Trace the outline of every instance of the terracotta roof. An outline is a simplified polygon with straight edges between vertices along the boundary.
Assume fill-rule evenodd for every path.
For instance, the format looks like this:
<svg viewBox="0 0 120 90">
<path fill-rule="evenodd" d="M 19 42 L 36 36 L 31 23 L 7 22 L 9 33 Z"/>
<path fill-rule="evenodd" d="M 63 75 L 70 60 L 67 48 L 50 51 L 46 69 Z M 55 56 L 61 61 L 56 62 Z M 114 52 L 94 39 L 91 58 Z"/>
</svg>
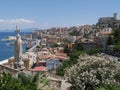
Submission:
<svg viewBox="0 0 120 90">
<path fill-rule="evenodd" d="M 47 71 L 47 68 L 44 66 L 38 66 L 40 67 L 35 67 L 35 68 L 31 70 L 35 71 Z"/>
<path fill-rule="evenodd" d="M 101 34 L 107 34 L 105 35 L 110 34 L 113 32 L 98 32 Z"/>
</svg>

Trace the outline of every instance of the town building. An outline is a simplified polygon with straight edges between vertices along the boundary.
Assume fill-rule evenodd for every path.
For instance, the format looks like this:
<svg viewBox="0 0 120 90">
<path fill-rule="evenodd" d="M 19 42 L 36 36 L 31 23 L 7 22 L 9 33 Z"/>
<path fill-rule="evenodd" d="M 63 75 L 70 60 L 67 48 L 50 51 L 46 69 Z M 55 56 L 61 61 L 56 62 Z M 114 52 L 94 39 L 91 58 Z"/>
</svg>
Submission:
<svg viewBox="0 0 120 90">
<path fill-rule="evenodd" d="M 104 28 L 111 27 L 113 29 L 120 28 L 120 20 L 118 20 L 118 15 L 119 14 L 115 13 L 114 12 L 113 17 L 103 17 L 98 19 L 98 23 L 96 25 L 100 27 L 100 28 Z"/>
</svg>

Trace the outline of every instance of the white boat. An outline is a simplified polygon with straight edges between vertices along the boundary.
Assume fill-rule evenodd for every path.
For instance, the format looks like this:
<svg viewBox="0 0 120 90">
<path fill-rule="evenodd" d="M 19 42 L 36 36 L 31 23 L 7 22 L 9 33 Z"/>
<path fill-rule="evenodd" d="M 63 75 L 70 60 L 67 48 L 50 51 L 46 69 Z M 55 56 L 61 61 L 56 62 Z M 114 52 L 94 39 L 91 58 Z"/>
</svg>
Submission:
<svg viewBox="0 0 120 90">
<path fill-rule="evenodd" d="M 6 43 L 7 46 L 11 46 L 14 45 L 14 41 L 13 41 Z"/>
<path fill-rule="evenodd" d="M 10 46 L 14 45 L 12 44 L 14 43 L 8 43 L 5 45 Z"/>
</svg>

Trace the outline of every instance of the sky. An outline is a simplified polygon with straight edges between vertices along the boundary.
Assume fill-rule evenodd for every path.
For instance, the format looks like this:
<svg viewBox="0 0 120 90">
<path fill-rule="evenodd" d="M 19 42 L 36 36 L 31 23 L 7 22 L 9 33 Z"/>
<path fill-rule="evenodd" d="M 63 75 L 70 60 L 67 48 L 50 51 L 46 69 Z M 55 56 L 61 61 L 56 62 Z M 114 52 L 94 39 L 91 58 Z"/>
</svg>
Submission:
<svg viewBox="0 0 120 90">
<path fill-rule="evenodd" d="M 54 27 L 63 27 L 78 26 L 86 24 L 96 24 L 99 18 L 102 17 L 112 17 L 113 15 L 113 13 L 118 13 L 118 17 L 119 19 L 120 9 L 120 5 L 119 7 L 120 1 L 120 0 L 0 0 L 0 30 L 9 29 L 15 29 L 16 24 L 17 25 L 21 28 L 23 29 L 28 28 L 35 28 L 42 29 Z"/>
</svg>

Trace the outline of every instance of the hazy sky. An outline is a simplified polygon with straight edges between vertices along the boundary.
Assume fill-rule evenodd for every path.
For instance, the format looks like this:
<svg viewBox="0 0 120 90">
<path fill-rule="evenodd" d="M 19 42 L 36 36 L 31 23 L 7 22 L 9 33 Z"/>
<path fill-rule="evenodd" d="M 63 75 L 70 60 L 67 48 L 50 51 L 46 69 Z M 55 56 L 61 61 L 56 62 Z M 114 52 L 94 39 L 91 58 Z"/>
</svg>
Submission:
<svg viewBox="0 0 120 90">
<path fill-rule="evenodd" d="M 98 18 L 103 17 L 111 16 L 112 17 L 114 12 L 117 12 L 118 14 L 119 15 L 120 13 L 120 0 L 0 0 L 0 29 L 14 29 L 16 25 L 19 25 L 21 29 L 22 28 L 41 28 L 39 29 L 46 28 L 63 26 L 83 25 L 84 24 L 95 24 L 98 20 Z M 120 17 L 118 15 L 118 18 Z"/>
</svg>

